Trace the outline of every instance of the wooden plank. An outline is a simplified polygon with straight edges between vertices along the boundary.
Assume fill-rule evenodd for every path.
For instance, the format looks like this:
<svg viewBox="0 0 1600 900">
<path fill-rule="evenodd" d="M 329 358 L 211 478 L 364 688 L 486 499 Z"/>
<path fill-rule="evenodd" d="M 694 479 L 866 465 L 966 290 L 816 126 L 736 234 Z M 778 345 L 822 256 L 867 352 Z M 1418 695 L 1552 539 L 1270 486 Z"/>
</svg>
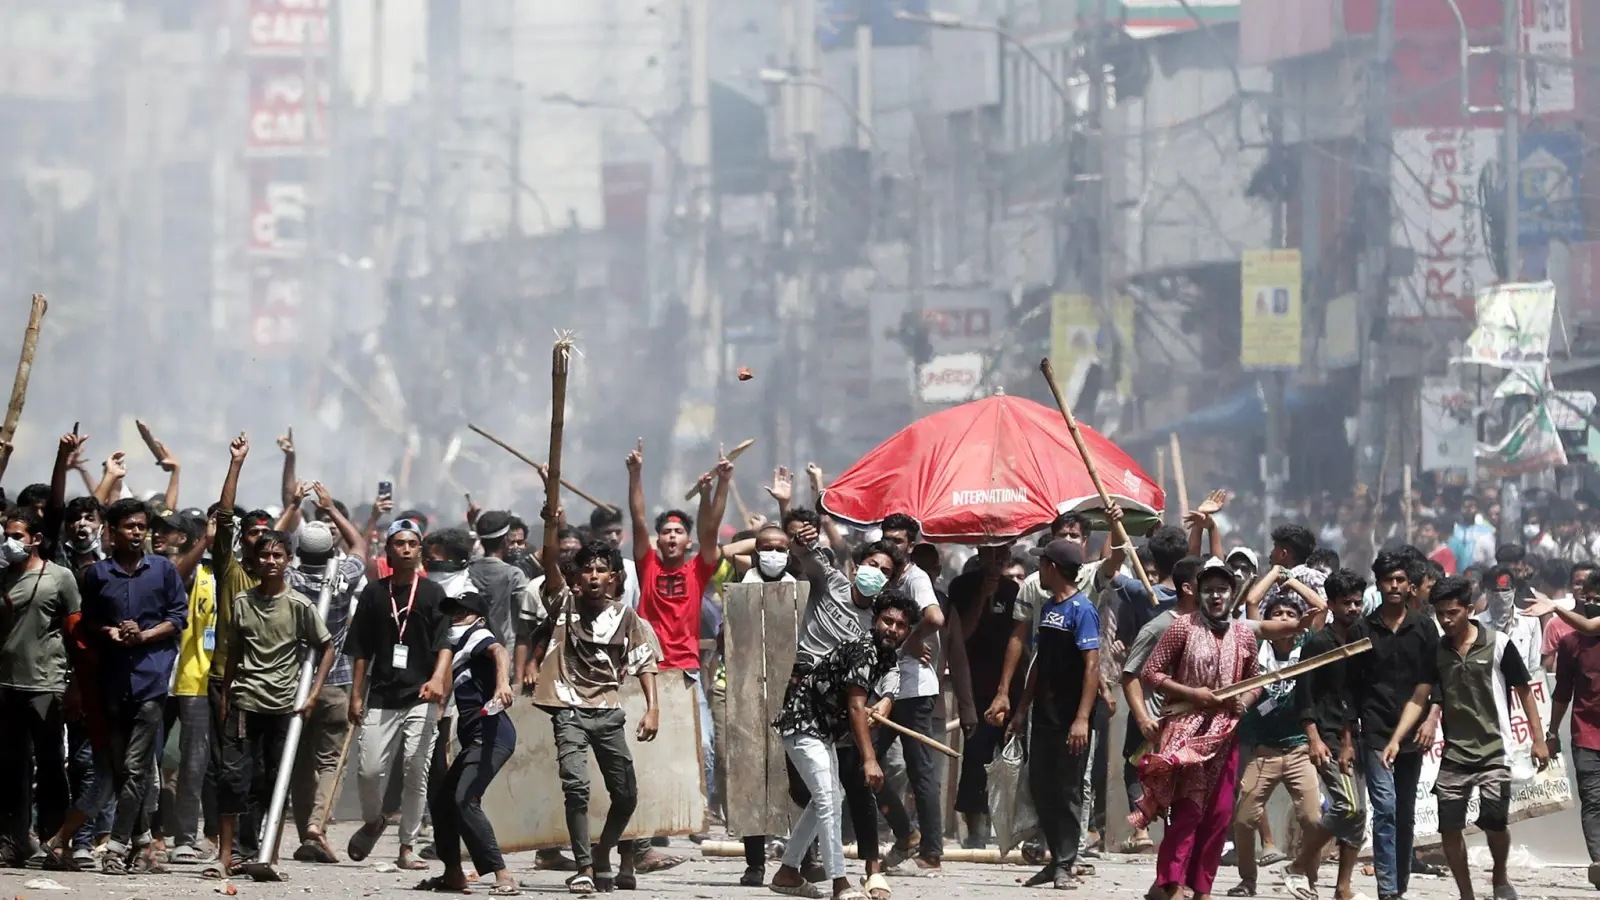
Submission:
<svg viewBox="0 0 1600 900">
<path fill-rule="evenodd" d="M 724 655 L 726 690 L 725 734 L 721 742 L 727 790 L 726 804 L 729 833 L 735 836 L 766 834 L 765 796 L 766 792 L 769 721 L 766 717 L 762 616 L 763 604 L 760 585 L 729 584 L 724 587 Z"/>
<path fill-rule="evenodd" d="M 763 623 L 764 629 L 762 642 L 766 712 L 762 720 L 763 725 L 769 725 L 779 715 L 795 660 L 797 637 L 802 613 L 809 594 L 809 585 L 804 583 L 786 584 L 762 585 Z M 798 812 L 789 796 L 786 755 L 775 731 L 767 726 L 764 737 L 767 747 L 766 827 L 763 834 L 788 834 Z"/>
<path fill-rule="evenodd" d="M 659 675 L 660 729 L 656 740 L 642 744 L 635 739 L 636 727 L 644 711 L 644 696 L 636 678 L 629 678 L 619 696 L 628 721 L 627 734 L 639 789 L 639 803 L 624 837 L 681 836 L 703 831 L 707 825 L 698 722 L 698 689 L 679 671 Z M 518 732 L 518 747 L 482 801 L 503 851 L 511 852 L 570 845 L 565 819 L 564 798 L 559 778 L 550 713 L 520 700 L 509 712 Z M 610 804 L 601 773 L 590 754 L 590 833 L 598 838 Z"/>
</svg>

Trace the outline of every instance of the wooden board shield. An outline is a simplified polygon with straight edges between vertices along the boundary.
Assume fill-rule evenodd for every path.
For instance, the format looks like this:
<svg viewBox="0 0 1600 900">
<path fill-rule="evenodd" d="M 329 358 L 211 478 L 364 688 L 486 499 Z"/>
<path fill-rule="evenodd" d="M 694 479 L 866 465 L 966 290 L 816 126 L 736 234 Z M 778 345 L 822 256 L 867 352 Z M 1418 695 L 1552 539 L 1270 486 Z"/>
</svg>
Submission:
<svg viewBox="0 0 1600 900">
<path fill-rule="evenodd" d="M 628 678 L 620 694 L 638 787 L 638 806 L 623 837 L 681 836 L 705 831 L 707 810 L 700 739 L 698 687 L 680 671 L 659 674 L 660 729 L 655 741 L 640 744 L 634 736 L 646 704 L 637 678 Z M 564 797 L 559 778 L 551 715 L 520 697 L 509 713 L 517 730 L 518 746 L 482 801 L 502 850 L 509 852 L 569 846 Z M 589 815 L 591 838 L 599 838 L 609 806 L 609 796 L 591 752 Z"/>
<path fill-rule="evenodd" d="M 787 834 L 798 813 L 790 798 L 783 745 L 770 725 L 780 710 L 795 658 L 798 628 L 809 594 L 809 584 L 803 583 L 729 584 L 724 588 L 724 661 L 726 670 L 727 732 L 723 744 L 727 777 L 727 816 L 729 833 L 736 836 Z"/>
</svg>

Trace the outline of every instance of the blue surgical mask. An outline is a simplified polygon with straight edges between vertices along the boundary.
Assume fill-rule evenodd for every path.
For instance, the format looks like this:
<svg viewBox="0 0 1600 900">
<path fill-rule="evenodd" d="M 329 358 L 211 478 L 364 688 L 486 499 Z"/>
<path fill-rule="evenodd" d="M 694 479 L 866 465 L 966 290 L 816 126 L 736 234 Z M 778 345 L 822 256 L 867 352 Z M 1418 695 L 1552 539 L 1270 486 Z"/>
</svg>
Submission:
<svg viewBox="0 0 1600 900">
<path fill-rule="evenodd" d="M 887 584 L 888 577 L 882 570 L 872 566 L 863 565 L 858 568 L 855 575 L 855 586 L 864 597 L 875 597 L 883 591 Z"/>
</svg>

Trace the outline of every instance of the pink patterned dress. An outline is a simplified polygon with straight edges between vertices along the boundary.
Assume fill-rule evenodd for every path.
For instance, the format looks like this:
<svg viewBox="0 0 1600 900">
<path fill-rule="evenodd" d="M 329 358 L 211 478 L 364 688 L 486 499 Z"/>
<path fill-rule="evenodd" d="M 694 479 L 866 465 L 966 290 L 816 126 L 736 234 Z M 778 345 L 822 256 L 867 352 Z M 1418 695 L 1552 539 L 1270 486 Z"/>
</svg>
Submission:
<svg viewBox="0 0 1600 900">
<path fill-rule="evenodd" d="M 1203 810 L 1232 758 L 1239 717 L 1224 707 L 1194 712 L 1166 720 L 1158 747 L 1140 760 L 1139 775 L 1144 792 L 1129 820 L 1138 829 L 1158 820 L 1177 800 L 1190 799 Z M 1215 691 L 1259 674 L 1258 640 L 1246 624 L 1234 621 L 1222 635 L 1214 634 L 1195 613 L 1178 617 L 1156 645 L 1140 674 L 1147 691 L 1159 690 L 1170 678 L 1188 687 L 1207 687 Z"/>
</svg>

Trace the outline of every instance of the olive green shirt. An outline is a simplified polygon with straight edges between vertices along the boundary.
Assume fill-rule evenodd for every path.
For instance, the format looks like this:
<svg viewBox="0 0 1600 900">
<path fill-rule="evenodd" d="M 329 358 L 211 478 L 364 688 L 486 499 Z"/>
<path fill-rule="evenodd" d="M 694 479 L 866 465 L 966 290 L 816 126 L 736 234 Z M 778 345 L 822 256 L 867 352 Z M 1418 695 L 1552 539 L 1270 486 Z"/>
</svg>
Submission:
<svg viewBox="0 0 1600 900">
<path fill-rule="evenodd" d="M 218 525 L 212 551 L 212 569 L 216 578 L 216 643 L 211 658 L 211 678 L 221 679 L 225 676 L 233 625 L 232 605 L 236 597 L 255 588 L 259 583 L 259 579 L 245 570 L 233 547 L 235 527 L 230 517 L 224 516 Z"/>
<path fill-rule="evenodd" d="M 4 595 L 0 609 L 0 686 L 21 691 L 55 693 L 64 692 L 68 670 L 64 631 L 67 618 L 80 613 L 80 595 L 76 580 L 70 570 L 51 562 L 44 562 L 41 568 L 32 572 L 6 572 L 0 576 L 0 592 Z"/>
<path fill-rule="evenodd" d="M 303 595 L 289 588 L 274 596 L 264 595 L 259 587 L 233 596 L 229 645 L 237 658 L 229 701 L 240 710 L 263 713 L 285 713 L 293 711 L 303 653 L 306 648 L 320 650 L 331 642 L 331 637 L 314 604 Z"/>
</svg>

